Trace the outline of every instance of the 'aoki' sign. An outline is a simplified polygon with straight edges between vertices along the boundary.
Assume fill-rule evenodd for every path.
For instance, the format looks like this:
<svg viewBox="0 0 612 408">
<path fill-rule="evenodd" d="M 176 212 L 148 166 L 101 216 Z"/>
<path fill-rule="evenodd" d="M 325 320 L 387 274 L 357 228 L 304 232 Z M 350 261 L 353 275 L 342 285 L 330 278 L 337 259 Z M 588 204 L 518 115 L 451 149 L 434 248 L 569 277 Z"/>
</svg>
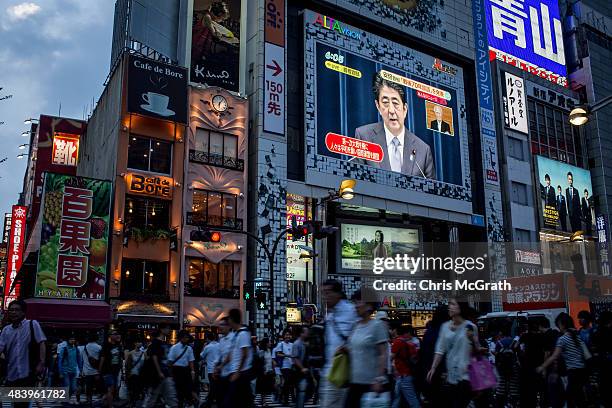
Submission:
<svg viewBox="0 0 612 408">
<path fill-rule="evenodd" d="M 514 130 L 527 134 L 528 134 L 528 123 L 524 82 L 522 78 L 509 73 L 505 72 L 503 91 L 503 103 L 505 127 Z"/>
<path fill-rule="evenodd" d="M 4 308 L 6 309 L 11 302 L 19 297 L 20 291 L 20 285 L 14 283 L 16 277 L 22 265 L 26 225 L 27 206 L 12 206 L 12 220 L 9 237 L 8 246 L 7 267 L 4 288 Z"/>
<path fill-rule="evenodd" d="M 565 64 L 565 59 L 562 28 L 557 0 L 484 0 L 487 24 L 489 48 L 491 52 L 491 59 L 496 58 L 523 70 L 563 86 L 567 86 L 567 70 Z"/>
</svg>

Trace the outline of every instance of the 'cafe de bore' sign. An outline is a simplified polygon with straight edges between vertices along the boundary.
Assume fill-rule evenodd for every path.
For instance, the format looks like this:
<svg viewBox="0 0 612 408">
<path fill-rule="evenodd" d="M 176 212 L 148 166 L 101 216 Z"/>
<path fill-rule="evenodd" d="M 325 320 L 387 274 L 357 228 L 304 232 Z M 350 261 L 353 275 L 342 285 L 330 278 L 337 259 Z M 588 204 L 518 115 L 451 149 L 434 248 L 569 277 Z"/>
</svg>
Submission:
<svg viewBox="0 0 612 408">
<path fill-rule="evenodd" d="M 136 173 L 128 173 L 126 177 L 127 187 L 128 191 L 131 193 L 149 196 L 153 196 L 165 199 L 172 199 L 174 182 L 172 178 L 161 176 L 148 176 Z"/>
</svg>

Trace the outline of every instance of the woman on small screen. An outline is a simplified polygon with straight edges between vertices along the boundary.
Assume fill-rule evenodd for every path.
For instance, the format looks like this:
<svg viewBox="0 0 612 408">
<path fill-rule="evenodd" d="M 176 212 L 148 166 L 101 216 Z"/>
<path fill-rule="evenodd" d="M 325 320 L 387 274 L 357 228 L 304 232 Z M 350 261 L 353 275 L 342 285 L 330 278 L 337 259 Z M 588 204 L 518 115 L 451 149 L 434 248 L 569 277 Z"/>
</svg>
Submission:
<svg viewBox="0 0 612 408">
<path fill-rule="evenodd" d="M 385 258 L 388 256 L 387 253 L 387 249 L 384 243 L 384 235 L 382 231 L 380 230 L 376 230 L 375 233 L 375 241 L 376 245 L 373 250 L 373 258 Z"/>
</svg>

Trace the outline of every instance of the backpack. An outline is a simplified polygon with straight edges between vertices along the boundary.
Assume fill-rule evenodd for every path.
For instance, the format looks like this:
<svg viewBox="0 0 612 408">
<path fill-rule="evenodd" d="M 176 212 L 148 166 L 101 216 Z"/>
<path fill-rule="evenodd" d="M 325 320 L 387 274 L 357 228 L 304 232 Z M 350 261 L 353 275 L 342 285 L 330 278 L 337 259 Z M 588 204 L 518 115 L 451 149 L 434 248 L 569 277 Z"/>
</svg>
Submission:
<svg viewBox="0 0 612 408">
<path fill-rule="evenodd" d="M 497 345 L 501 346 L 501 350 L 497 354 L 495 358 L 497 368 L 500 375 L 507 377 L 511 375 L 514 369 L 515 365 L 517 361 L 517 356 L 512 347 L 515 343 L 514 341 L 507 345 L 500 341 Z"/>
<path fill-rule="evenodd" d="M 95 370 L 98 370 L 99 366 L 99 360 L 95 358 L 90 356 L 87 349 L 87 345 L 84 346 L 84 351 L 87 357 L 90 367 Z"/>
</svg>

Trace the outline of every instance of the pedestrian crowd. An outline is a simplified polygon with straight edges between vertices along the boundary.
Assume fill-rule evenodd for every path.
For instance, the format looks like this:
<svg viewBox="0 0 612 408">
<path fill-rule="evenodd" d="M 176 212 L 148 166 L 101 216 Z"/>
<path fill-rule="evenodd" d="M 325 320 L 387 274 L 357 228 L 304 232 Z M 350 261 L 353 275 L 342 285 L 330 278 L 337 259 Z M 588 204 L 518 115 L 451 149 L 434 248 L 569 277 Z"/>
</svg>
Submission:
<svg viewBox="0 0 612 408">
<path fill-rule="evenodd" d="M 547 319 L 497 320 L 487 326 L 478 321 L 478 313 L 465 302 L 453 299 L 436 310 L 420 337 L 411 326 L 390 319 L 385 311 L 379 311 L 368 290 L 362 289 L 347 299 L 339 282 L 328 279 L 321 287 L 327 310 L 320 324 L 294 327 L 284 331 L 276 343 L 266 336 L 258 341 L 242 323 L 241 311 L 233 309 L 219 322 L 218 333 L 207 332 L 203 347 L 196 347 L 190 333 L 181 329 L 174 345 L 169 344 L 170 327 L 161 325 L 148 340 L 135 338 L 125 342 L 117 331 L 111 331 L 101 346 L 93 333 L 81 345 L 73 334 L 58 343 L 48 341 L 38 322 L 25 319 L 26 303 L 15 300 L 8 308 L 10 324 L 4 327 L 0 336 L 0 352 L 4 358 L 4 386 L 65 386 L 68 390 L 71 404 L 87 403 L 90 407 L 95 399 L 108 407 L 121 400 L 128 406 L 207 407 L 240 407 L 265 406 L 270 402 L 301 408 L 309 401 L 323 408 L 422 407 L 612 407 L 612 312 L 601 312 L 596 322 L 588 311 L 578 313 L 578 328 L 568 313 L 559 313 L 552 328 Z M 201 390 L 206 390 L 204 400 L 200 400 Z"/>
</svg>

